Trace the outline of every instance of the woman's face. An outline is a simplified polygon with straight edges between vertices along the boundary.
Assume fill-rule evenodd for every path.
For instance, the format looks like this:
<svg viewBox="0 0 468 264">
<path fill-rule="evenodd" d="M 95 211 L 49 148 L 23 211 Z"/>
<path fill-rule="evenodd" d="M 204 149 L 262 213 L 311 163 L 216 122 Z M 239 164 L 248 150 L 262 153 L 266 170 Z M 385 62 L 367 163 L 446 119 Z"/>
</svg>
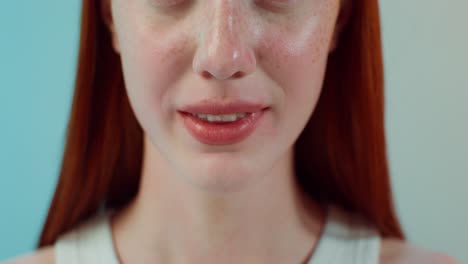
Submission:
<svg viewBox="0 0 468 264">
<path fill-rule="evenodd" d="M 263 175 L 268 175 L 273 168 L 290 157 L 293 145 L 313 112 L 320 94 L 327 60 L 339 11 L 340 0 L 110 0 L 112 17 L 109 25 L 113 32 L 113 46 L 121 57 L 126 88 L 134 112 L 152 146 L 165 158 L 176 173 L 200 186 L 218 188 L 236 188 Z M 186 106 L 211 99 L 220 100 L 242 100 L 258 103 L 267 107 L 252 133 L 237 143 L 208 143 L 196 137 L 185 127 L 180 110 Z"/>
</svg>

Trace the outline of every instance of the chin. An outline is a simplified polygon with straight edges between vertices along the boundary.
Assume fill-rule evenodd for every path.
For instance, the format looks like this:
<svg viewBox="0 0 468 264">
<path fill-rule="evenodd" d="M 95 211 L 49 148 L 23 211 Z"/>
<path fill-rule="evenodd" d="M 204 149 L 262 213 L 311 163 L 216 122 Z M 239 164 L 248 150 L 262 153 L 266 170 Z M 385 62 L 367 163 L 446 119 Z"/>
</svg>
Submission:
<svg viewBox="0 0 468 264">
<path fill-rule="evenodd" d="M 236 192 L 244 189 L 253 184 L 260 174 L 252 164 L 248 164 L 249 166 L 240 162 L 222 160 L 217 162 L 210 162 L 200 163 L 198 160 L 196 166 L 187 169 L 187 176 L 193 184 L 204 190 L 212 192 Z"/>
</svg>

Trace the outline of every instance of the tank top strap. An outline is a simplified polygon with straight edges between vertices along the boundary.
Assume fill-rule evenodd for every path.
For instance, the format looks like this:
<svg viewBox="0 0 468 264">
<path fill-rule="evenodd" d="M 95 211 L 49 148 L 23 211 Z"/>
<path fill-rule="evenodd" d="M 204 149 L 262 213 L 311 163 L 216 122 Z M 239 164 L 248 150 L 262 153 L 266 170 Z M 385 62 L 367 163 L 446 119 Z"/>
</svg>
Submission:
<svg viewBox="0 0 468 264">
<path fill-rule="evenodd" d="M 381 239 L 379 234 L 375 228 L 360 217 L 351 213 L 345 211 L 339 207 L 334 205 L 328 205 L 327 218 L 321 237 L 312 256 L 307 264 L 339 264 L 343 263 L 352 264 L 379 264 L 380 243 Z"/>
<path fill-rule="evenodd" d="M 112 233 L 110 228 L 109 217 L 109 212 L 105 212 L 85 222 L 75 229 L 59 237 L 59 238 L 55 244 L 55 264 L 96 264 L 100 263 L 113 264 L 118 264 L 119 262 L 113 247 Z"/>
</svg>

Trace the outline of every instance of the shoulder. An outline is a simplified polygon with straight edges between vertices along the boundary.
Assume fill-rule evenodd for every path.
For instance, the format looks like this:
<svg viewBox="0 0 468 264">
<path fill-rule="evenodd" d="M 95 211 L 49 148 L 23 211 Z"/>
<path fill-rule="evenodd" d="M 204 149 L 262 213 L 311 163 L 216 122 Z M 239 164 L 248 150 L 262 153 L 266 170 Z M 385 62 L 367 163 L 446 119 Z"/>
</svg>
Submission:
<svg viewBox="0 0 468 264">
<path fill-rule="evenodd" d="M 102 215 L 96 215 L 98 216 L 84 220 L 78 224 L 75 229 L 71 229 L 60 236 L 64 242 L 71 243 L 69 242 L 77 243 L 75 242 L 85 243 L 86 247 L 93 246 L 96 239 L 103 235 L 100 232 L 104 231 L 103 227 L 105 227 L 105 222 L 106 218 Z M 2 263 L 0 259 L 0 264 L 55 264 L 55 245 L 45 247 L 41 248 L 34 252 L 3 262 Z"/>
<path fill-rule="evenodd" d="M 38 250 L 35 252 L 10 260 L 1 264 L 55 264 L 54 250 L 54 246 L 49 246 Z"/>
<path fill-rule="evenodd" d="M 404 241 L 399 240 L 395 239 L 382 239 L 379 263 L 382 264 L 410 264 L 415 263 L 438 264 L 459 264 L 455 259 L 443 253 L 431 251 L 412 245 Z"/>
</svg>

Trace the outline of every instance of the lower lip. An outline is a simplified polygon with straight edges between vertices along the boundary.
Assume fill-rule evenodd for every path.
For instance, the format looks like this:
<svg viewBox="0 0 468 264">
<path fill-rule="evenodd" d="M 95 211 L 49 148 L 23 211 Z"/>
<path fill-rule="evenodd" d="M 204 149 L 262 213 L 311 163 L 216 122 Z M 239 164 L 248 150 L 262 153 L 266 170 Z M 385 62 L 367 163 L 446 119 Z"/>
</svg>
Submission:
<svg viewBox="0 0 468 264">
<path fill-rule="evenodd" d="M 243 118 L 233 122 L 215 122 L 211 123 L 200 119 L 188 113 L 179 112 L 183 118 L 185 127 L 193 137 L 202 143 L 212 145 L 228 145 L 238 143 L 244 140 L 255 131 L 256 128 L 263 117 L 265 110 L 251 114 Z"/>
</svg>

